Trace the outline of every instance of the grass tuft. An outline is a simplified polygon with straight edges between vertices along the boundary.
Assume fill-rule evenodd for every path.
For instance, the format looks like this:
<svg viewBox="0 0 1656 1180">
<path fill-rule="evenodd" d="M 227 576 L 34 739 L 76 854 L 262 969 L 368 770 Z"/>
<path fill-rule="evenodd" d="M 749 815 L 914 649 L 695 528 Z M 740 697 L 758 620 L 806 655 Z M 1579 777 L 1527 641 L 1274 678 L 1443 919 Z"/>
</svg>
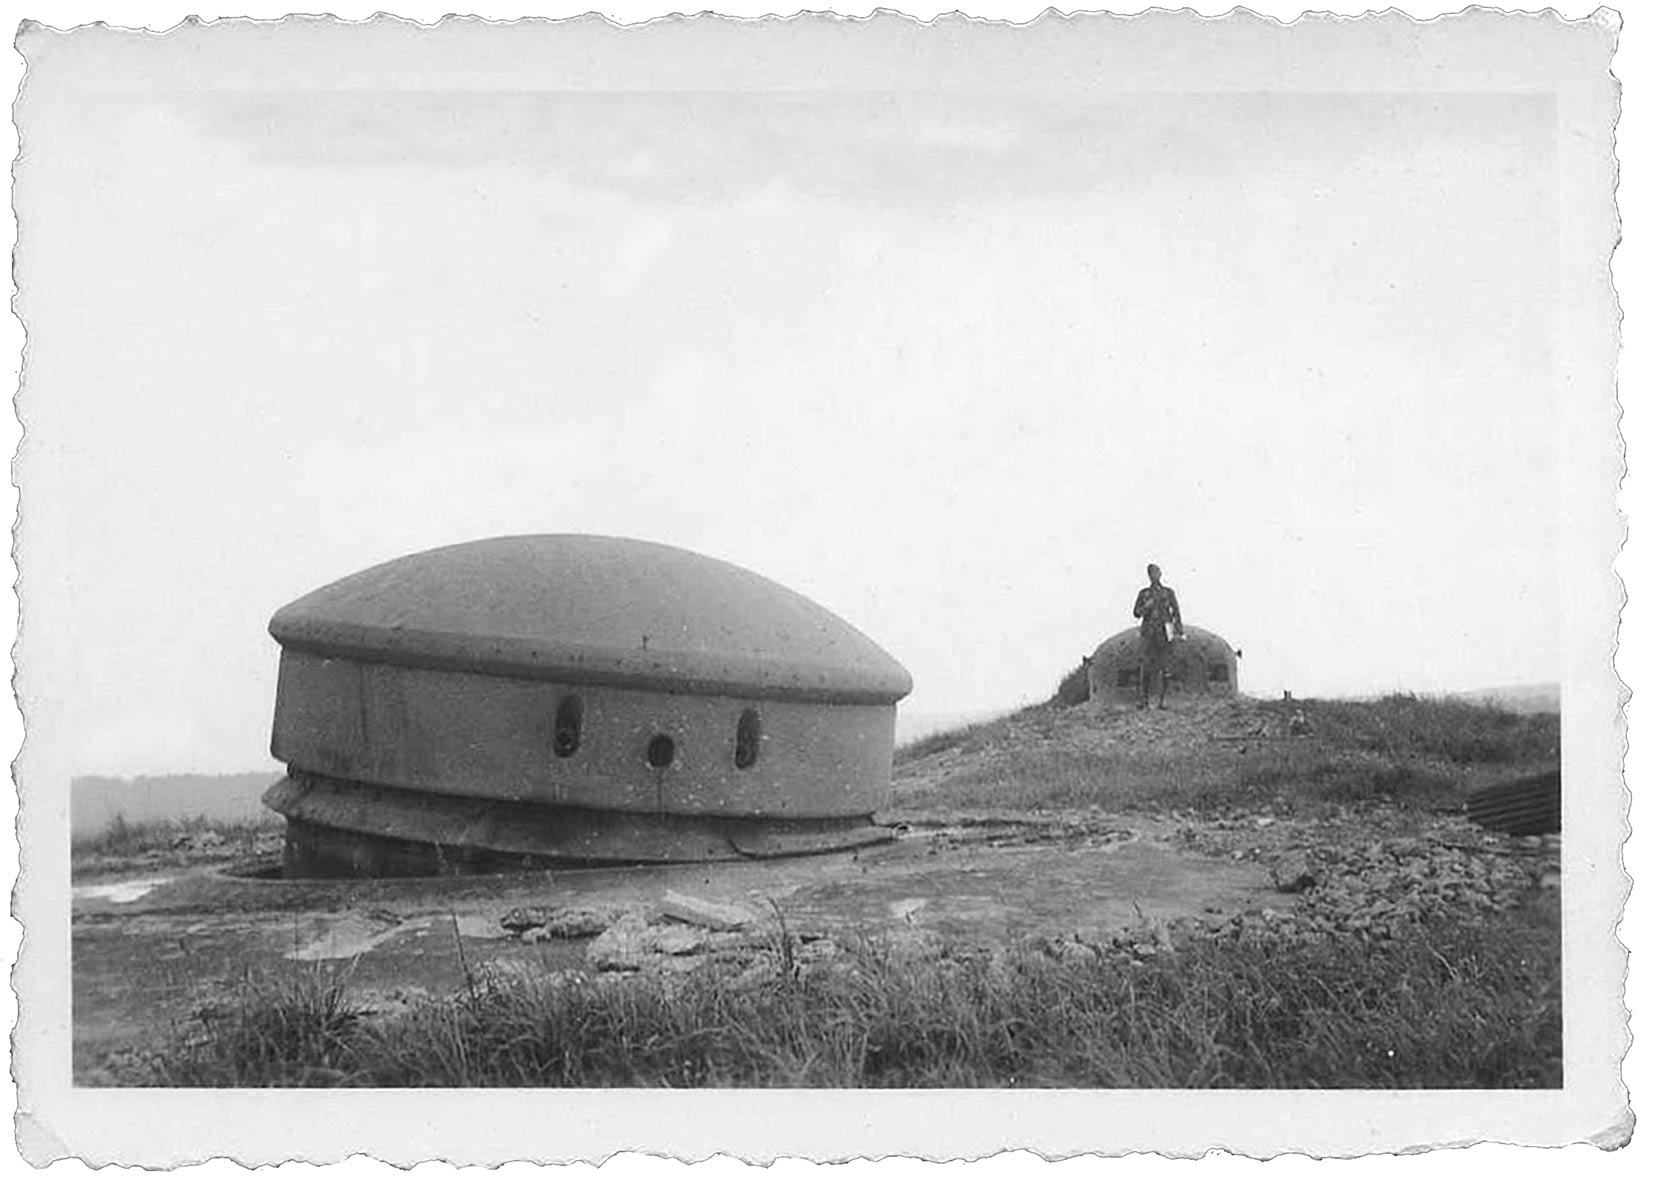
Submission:
<svg viewBox="0 0 1656 1180">
<path fill-rule="evenodd" d="M 1308 700 L 1285 703 L 1250 700 L 1183 702 L 1165 717 L 1174 728 L 1149 741 L 1113 740 L 1124 733 L 1131 737 L 1143 714 L 1087 716 L 1051 703 L 913 742 L 897 751 L 897 794 L 905 808 L 1100 808 L 1113 811 L 1191 810 L 1206 814 L 1264 806 L 1283 814 L 1315 814 L 1330 807 L 1394 805 L 1407 810 L 1449 808 L 1462 803 L 1470 770 L 1492 774 L 1557 766 L 1560 728 L 1558 714 L 1517 714 L 1488 704 L 1394 695 L 1377 701 Z M 942 777 L 905 781 L 904 769 L 946 750 L 962 756 Z M 1214 734 L 1241 734 L 1221 741 Z"/>
<path fill-rule="evenodd" d="M 399 1017 L 372 1022 L 353 1010 L 341 985 L 311 973 L 286 982 L 250 984 L 227 1016 L 150 1061 L 145 1082 L 169 1086 L 346 1085 L 378 1086 L 1245 1087 L 1556 1087 L 1561 1085 L 1561 1014 L 1556 922 L 1508 912 L 1476 922 L 1428 922 L 1393 940 L 1193 938 L 1149 960 L 1084 947 L 1062 957 L 1037 947 L 916 959 L 865 939 L 810 971 L 780 971 L 759 982 L 709 968 L 685 978 L 649 976 L 626 980 L 575 973 L 522 978 L 418 1005 Z"/>
<path fill-rule="evenodd" d="M 1486 703 L 1398 694 L 1373 701 L 1307 701 L 1310 720 L 1317 732 L 1332 743 L 1393 758 L 1437 758 L 1464 765 L 1477 764 L 1516 765 L 1556 761 L 1560 751 L 1560 716 L 1556 713 L 1517 713 Z"/>
<path fill-rule="evenodd" d="M 269 812 L 258 817 L 239 821 L 214 819 L 198 816 L 161 820 L 129 821 L 118 812 L 99 833 L 72 837 L 71 853 L 77 859 L 95 858 L 122 859 L 167 852 L 194 841 L 209 841 L 214 846 L 230 847 L 251 844 L 280 830 L 284 821 L 276 812 Z"/>
<path fill-rule="evenodd" d="M 1070 707 L 1087 703 L 1090 698 L 1090 689 L 1088 668 L 1086 664 L 1079 664 L 1065 675 L 1056 688 L 1053 695 L 1047 703 L 1062 707 Z"/>
<path fill-rule="evenodd" d="M 360 1010 L 351 1002 L 344 977 L 314 966 L 288 975 L 244 979 L 228 1001 L 205 1006 L 196 1015 L 196 1026 L 184 1032 L 169 1051 L 151 1057 L 146 1066 L 168 1085 L 241 1087 L 256 1086 L 303 1087 L 349 1085 L 360 1081 Z"/>
<path fill-rule="evenodd" d="M 1027 707 L 1004 716 L 928 735 L 897 747 L 893 762 L 899 766 L 918 761 L 948 750 L 955 750 L 965 753 L 976 753 L 1005 740 L 1018 725 L 1052 712 L 1050 704 L 1040 704 Z"/>
</svg>

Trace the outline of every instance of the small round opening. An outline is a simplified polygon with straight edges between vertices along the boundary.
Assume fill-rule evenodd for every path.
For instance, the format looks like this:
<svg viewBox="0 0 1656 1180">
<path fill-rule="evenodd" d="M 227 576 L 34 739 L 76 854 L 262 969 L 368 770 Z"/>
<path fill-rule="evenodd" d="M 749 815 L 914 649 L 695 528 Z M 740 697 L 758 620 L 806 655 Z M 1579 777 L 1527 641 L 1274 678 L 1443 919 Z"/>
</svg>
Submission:
<svg viewBox="0 0 1656 1180">
<path fill-rule="evenodd" d="M 734 760 L 736 767 L 740 769 L 748 769 L 755 765 L 758 759 L 761 733 L 759 716 L 756 710 L 749 708 L 743 711 L 737 724 Z"/>
<path fill-rule="evenodd" d="M 659 770 L 664 769 L 672 764 L 676 751 L 674 740 L 666 734 L 656 734 L 649 742 L 646 749 L 646 762 L 653 768 Z"/>
</svg>

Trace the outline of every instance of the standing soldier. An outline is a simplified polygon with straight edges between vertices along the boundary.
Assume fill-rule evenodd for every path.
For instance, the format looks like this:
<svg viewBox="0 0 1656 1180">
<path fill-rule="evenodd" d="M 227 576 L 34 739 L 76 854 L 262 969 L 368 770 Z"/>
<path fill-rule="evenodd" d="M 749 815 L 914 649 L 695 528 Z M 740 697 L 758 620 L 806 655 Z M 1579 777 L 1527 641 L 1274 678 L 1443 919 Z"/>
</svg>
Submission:
<svg viewBox="0 0 1656 1180">
<path fill-rule="evenodd" d="M 1159 688 L 1158 708 L 1165 709 L 1167 666 L 1173 638 L 1184 638 L 1184 629 L 1177 599 L 1173 590 L 1161 583 L 1161 570 L 1156 564 L 1151 564 L 1146 568 L 1150 584 L 1138 592 L 1133 609 L 1134 617 L 1140 619 L 1140 651 L 1141 655 L 1139 679 L 1140 709 L 1147 708 L 1152 673 L 1157 679 Z"/>
</svg>

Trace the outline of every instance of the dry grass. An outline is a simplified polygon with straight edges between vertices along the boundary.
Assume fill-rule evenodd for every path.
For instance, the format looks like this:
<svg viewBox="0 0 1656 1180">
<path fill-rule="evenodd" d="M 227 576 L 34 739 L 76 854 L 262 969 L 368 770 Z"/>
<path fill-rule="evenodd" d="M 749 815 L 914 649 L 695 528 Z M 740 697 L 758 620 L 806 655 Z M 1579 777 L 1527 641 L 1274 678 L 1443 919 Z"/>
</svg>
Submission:
<svg viewBox="0 0 1656 1180">
<path fill-rule="evenodd" d="M 957 750 L 969 753 L 978 752 L 987 745 L 1004 739 L 1017 723 L 1050 712 L 1049 705 L 1038 705 L 1027 708 L 1006 716 L 928 735 L 905 744 L 896 750 L 893 761 L 897 767 L 913 763 L 947 750 Z"/>
<path fill-rule="evenodd" d="M 1089 699 L 1090 692 L 1088 666 L 1084 664 L 1079 664 L 1062 678 L 1047 704 L 1065 707 L 1069 707 L 1086 703 Z"/>
<path fill-rule="evenodd" d="M 898 750 L 896 791 L 904 809 L 1058 809 L 1094 807 L 1116 812 L 1194 811 L 1201 813 L 1268 808 L 1280 814 L 1315 813 L 1333 807 L 1392 805 L 1408 808 L 1445 808 L 1459 805 L 1469 777 L 1556 766 L 1560 725 L 1557 714 L 1520 715 L 1482 704 L 1397 696 L 1375 701 L 1204 702 L 1167 722 L 1182 727 L 1162 741 L 1095 741 L 1112 726 L 1130 737 L 1134 716 L 1099 716 L 1049 703 L 987 722 L 931 736 Z M 1232 741 L 1210 740 L 1209 724 L 1222 728 L 1238 723 L 1266 727 L 1265 737 Z M 946 752 L 954 757 L 943 774 L 921 775 L 926 761 Z M 1287 737 L 1290 716 L 1303 718 L 1305 737 Z M 1188 717 L 1193 708 L 1201 709 L 1199 724 Z"/>
<path fill-rule="evenodd" d="M 1241 753 L 1230 747 L 1214 745 L 1187 752 L 1045 748 L 1014 756 L 988 757 L 943 779 L 902 795 L 902 805 L 909 809 L 943 808 L 1024 810 L 1097 808 L 1116 813 L 1193 811 L 1201 814 L 1267 808 L 1278 814 L 1313 813 L 1330 806 L 1390 804 L 1423 808 L 1452 806 L 1462 790 L 1453 776 L 1428 764 L 1404 763 L 1332 749 L 1328 743 L 1316 740 L 1293 744 L 1259 744 Z"/>
<path fill-rule="evenodd" d="M 1393 695 L 1374 701 L 1307 701 L 1308 717 L 1318 733 L 1333 745 L 1374 753 L 1392 759 L 1435 758 L 1461 765 L 1488 764 L 1510 766 L 1556 763 L 1560 754 L 1560 716 L 1556 713 L 1515 713 L 1494 705 L 1411 695 Z"/>
<path fill-rule="evenodd" d="M 871 942 L 851 948 L 829 969 L 779 973 L 755 985 L 709 969 L 684 980 L 651 976 L 621 981 L 574 975 L 477 988 L 377 1021 L 354 1009 L 344 980 L 313 970 L 247 987 L 229 1013 L 143 1064 L 138 1082 L 169 1086 L 358 1086 L 1265 1087 L 1558 1087 L 1561 1083 L 1561 1024 L 1556 919 L 1509 912 L 1480 922 L 1424 924 L 1398 940 L 1191 940 L 1146 963 L 1104 953 L 1060 958 L 1034 948 L 912 961 Z"/>
<path fill-rule="evenodd" d="M 118 813 L 104 830 L 95 835 L 74 837 L 71 843 L 72 863 L 77 864 L 95 860 L 123 860 L 168 853 L 183 846 L 208 842 L 231 851 L 266 840 L 283 829 L 284 819 L 272 811 L 258 818 L 241 821 L 216 820 L 198 816 L 178 819 L 129 822 Z"/>
</svg>

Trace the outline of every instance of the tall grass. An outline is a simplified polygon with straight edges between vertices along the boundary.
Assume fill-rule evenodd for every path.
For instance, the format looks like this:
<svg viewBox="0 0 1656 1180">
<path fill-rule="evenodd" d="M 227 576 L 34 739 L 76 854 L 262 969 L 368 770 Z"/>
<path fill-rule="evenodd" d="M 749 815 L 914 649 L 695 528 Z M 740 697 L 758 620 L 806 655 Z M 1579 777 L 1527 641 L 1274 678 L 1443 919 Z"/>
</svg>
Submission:
<svg viewBox="0 0 1656 1180">
<path fill-rule="evenodd" d="M 315 965 L 278 978 L 245 979 L 227 1007 L 219 1006 L 198 1015 L 199 1026 L 186 1033 L 175 1051 L 191 1062 L 190 1074 L 217 1078 L 213 1085 L 228 1087 L 281 1085 L 307 1087 L 350 1083 L 358 1074 L 360 1010 L 350 1001 L 346 976 Z"/>
<path fill-rule="evenodd" d="M 1089 670 L 1087 664 L 1083 663 L 1075 667 L 1062 678 L 1047 704 L 1063 707 L 1069 707 L 1086 703 L 1090 698 Z"/>
<path fill-rule="evenodd" d="M 1006 739 L 1015 731 L 1032 724 L 1039 727 L 1044 723 L 1050 727 L 1056 720 L 1054 709 L 1050 702 L 1028 706 L 1003 716 L 932 734 L 904 744 L 895 751 L 894 763 L 899 766 L 917 761 L 947 750 L 957 750 L 963 753 L 976 753 Z"/>
<path fill-rule="evenodd" d="M 219 820 L 199 816 L 160 820 L 128 821 L 122 813 L 115 813 L 104 830 L 94 833 L 72 836 L 71 849 L 74 858 L 125 858 L 172 850 L 182 842 L 201 837 L 217 838 L 227 848 L 251 843 L 281 830 L 284 821 L 276 812 L 270 812 L 257 818 L 233 821 Z"/>
<path fill-rule="evenodd" d="M 944 777 L 908 790 L 900 772 L 896 784 L 903 807 L 1065 808 L 1095 806 L 1116 811 L 1185 809 L 1208 812 L 1267 806 L 1282 813 L 1346 805 L 1392 804 L 1408 808 L 1435 808 L 1460 802 L 1467 769 L 1539 768 L 1558 763 L 1559 719 L 1556 714 L 1515 714 L 1490 705 L 1395 695 L 1381 700 L 1270 702 L 1238 699 L 1234 705 L 1273 736 L 1212 741 L 1200 724 L 1158 742 L 1119 745 L 1091 740 L 1118 722 L 1047 704 L 981 724 L 931 736 L 898 751 L 898 769 L 951 749 L 963 757 Z M 1298 713 L 1304 736 L 1292 736 L 1287 721 Z M 1219 728 L 1237 725 L 1236 717 L 1210 719 Z"/>
<path fill-rule="evenodd" d="M 1460 764 L 1526 765 L 1558 760 L 1560 749 L 1560 716 L 1556 713 L 1514 713 L 1492 704 L 1400 694 L 1373 701 L 1313 701 L 1306 704 L 1315 731 L 1334 744 L 1387 756 L 1438 758 Z"/>
<path fill-rule="evenodd" d="M 1314 740 L 1300 743 L 1257 744 L 1240 753 L 1219 743 L 1185 751 L 1088 749 L 1050 745 L 983 759 L 938 782 L 900 795 L 905 808 L 953 807 L 1019 810 L 1097 808 L 1114 812 L 1191 810 L 1203 814 L 1253 809 L 1313 814 L 1330 806 L 1390 804 L 1408 808 L 1439 807 L 1459 798 L 1460 786 L 1439 768 L 1413 763 L 1395 763 L 1377 756 L 1351 756 Z"/>
<path fill-rule="evenodd" d="M 1395 941 L 1194 939 L 1149 961 L 1099 952 L 1057 957 L 1037 949 L 963 953 L 919 962 L 867 941 L 809 972 L 778 971 L 756 984 L 710 968 L 686 978 L 651 976 L 625 981 L 571 973 L 470 990 L 383 1021 L 353 1011 L 344 982 L 312 974 L 249 988 L 232 1015 L 151 1059 L 143 1082 L 172 1086 L 324 1085 L 405 1086 L 1394 1087 L 1555 1087 L 1561 1084 L 1561 1011 L 1556 921 L 1510 912 L 1478 923 L 1430 923 Z"/>
</svg>

